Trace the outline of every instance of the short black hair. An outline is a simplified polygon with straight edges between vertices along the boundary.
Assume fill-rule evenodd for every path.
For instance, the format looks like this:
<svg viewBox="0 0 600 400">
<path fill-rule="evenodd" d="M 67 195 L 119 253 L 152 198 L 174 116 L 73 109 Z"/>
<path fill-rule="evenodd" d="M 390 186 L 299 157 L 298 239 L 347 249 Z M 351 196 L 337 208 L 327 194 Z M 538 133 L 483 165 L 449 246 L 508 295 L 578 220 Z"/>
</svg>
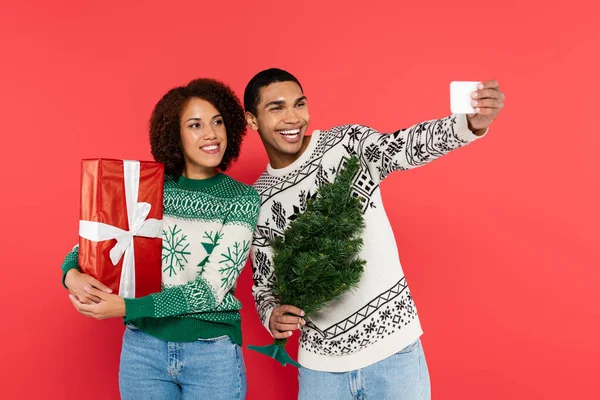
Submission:
<svg viewBox="0 0 600 400">
<path fill-rule="evenodd" d="M 218 169 L 224 171 L 238 158 L 242 142 L 246 132 L 246 123 L 243 109 L 240 101 L 228 85 L 216 80 L 207 78 L 200 78 L 189 82 L 186 86 L 176 87 L 168 91 L 155 106 L 150 119 L 150 135 L 151 153 L 156 161 L 164 163 L 167 174 L 177 177 L 182 174 L 185 163 L 183 153 L 180 129 L 180 118 L 184 107 L 191 98 L 198 98 L 208 101 L 219 111 L 223 118 L 227 136 L 227 147 Z"/>
<path fill-rule="evenodd" d="M 244 94 L 244 106 L 245 110 L 255 115 L 257 114 L 257 108 L 260 101 L 261 89 L 274 83 L 294 81 L 300 88 L 303 92 L 302 86 L 296 77 L 284 70 L 276 68 L 271 68 L 262 71 L 257 74 L 250 80 L 245 89 Z"/>
</svg>

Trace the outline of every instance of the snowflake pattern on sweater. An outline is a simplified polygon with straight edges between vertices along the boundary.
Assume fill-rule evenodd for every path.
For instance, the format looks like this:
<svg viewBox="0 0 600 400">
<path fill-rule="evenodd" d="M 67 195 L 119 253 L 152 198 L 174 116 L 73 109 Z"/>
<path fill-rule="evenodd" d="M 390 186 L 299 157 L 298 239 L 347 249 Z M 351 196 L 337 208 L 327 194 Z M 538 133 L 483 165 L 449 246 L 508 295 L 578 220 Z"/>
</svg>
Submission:
<svg viewBox="0 0 600 400">
<path fill-rule="evenodd" d="M 127 311 L 126 322 L 147 318 L 192 318 L 218 322 L 226 318 L 240 321 L 239 312 L 241 304 L 234 294 L 235 285 L 248 257 L 252 235 L 258 215 L 260 204 L 259 196 L 254 189 L 223 174 L 204 180 L 194 180 L 183 177 L 164 176 L 164 205 L 162 255 L 162 291 L 140 298 L 125 299 Z M 78 245 L 65 258 L 62 268 L 64 273 L 73 268 L 77 268 Z"/>
</svg>

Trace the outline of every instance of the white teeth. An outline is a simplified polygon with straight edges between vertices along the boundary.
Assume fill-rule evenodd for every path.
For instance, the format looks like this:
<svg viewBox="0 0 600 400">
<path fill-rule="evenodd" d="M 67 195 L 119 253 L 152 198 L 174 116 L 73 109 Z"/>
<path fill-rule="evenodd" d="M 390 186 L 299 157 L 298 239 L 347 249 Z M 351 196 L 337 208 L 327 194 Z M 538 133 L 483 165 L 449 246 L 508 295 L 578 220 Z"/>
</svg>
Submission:
<svg viewBox="0 0 600 400">
<path fill-rule="evenodd" d="M 218 148 L 218 145 L 209 145 L 211 146 L 206 146 L 202 147 L 203 150 L 210 151 L 214 150 Z"/>
<path fill-rule="evenodd" d="M 281 134 L 286 135 L 294 135 L 299 134 L 300 130 L 301 129 L 296 129 L 294 130 L 285 130 L 277 131 Z"/>
</svg>

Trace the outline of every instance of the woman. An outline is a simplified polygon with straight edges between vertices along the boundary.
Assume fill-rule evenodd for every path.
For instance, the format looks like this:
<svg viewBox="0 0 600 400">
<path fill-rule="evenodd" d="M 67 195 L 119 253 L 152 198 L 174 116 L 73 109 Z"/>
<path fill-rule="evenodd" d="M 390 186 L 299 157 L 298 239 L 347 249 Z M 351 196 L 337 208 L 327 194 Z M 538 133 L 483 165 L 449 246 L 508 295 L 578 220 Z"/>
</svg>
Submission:
<svg viewBox="0 0 600 400">
<path fill-rule="evenodd" d="M 172 89 L 156 105 L 150 121 L 150 140 L 153 157 L 165 165 L 162 280 L 163 288 L 160 293 L 134 299 L 122 299 L 92 277 L 79 272 L 77 264 L 78 247 L 68 254 L 62 266 L 64 283 L 69 290 L 72 303 L 82 314 L 96 318 L 124 317 L 127 328 L 124 335 L 120 364 L 119 383 L 122 399 L 244 399 L 246 392 L 245 369 L 241 349 L 240 303 L 233 294 L 238 276 L 246 262 L 260 206 L 260 199 L 255 190 L 222 174 L 238 156 L 246 130 L 243 110 L 238 99 L 226 85 L 211 79 L 197 79 L 185 86 Z"/>
</svg>

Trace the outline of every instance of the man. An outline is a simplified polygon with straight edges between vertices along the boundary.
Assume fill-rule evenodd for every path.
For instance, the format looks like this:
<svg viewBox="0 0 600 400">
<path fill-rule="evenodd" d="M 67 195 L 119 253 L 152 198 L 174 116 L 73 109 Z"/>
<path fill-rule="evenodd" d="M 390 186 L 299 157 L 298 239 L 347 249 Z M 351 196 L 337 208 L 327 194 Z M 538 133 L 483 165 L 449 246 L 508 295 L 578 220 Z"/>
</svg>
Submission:
<svg viewBox="0 0 600 400">
<path fill-rule="evenodd" d="M 248 126 L 259 133 L 269 158 L 269 165 L 254 185 L 261 197 L 261 209 L 251 251 L 254 284 L 253 293 L 259 315 L 264 325 L 274 338 L 288 338 L 293 330 L 301 328 L 299 360 L 303 367 L 299 372 L 299 399 L 360 399 L 366 397 L 376 399 L 430 399 L 429 376 L 420 340 L 422 332 L 418 316 L 401 267 L 393 233 L 382 203 L 379 185 L 391 172 L 411 169 L 428 163 L 483 136 L 503 107 L 504 97 L 496 81 L 483 82 L 472 96 L 476 113 L 472 115 L 454 115 L 438 120 L 429 121 L 389 134 L 381 134 L 370 128 L 358 125 L 339 126 L 327 131 L 316 131 L 310 136 L 305 136 L 310 120 L 306 97 L 298 80 L 286 71 L 271 69 L 258 73 L 245 88 L 244 101 Z M 330 182 L 351 155 L 358 155 L 362 166 L 352 188 L 362 203 L 366 226 L 363 232 L 364 245 L 360 255 L 367 262 L 358 288 L 345 294 L 322 311 L 304 318 L 303 311 L 291 305 L 279 305 L 272 291 L 274 275 L 269 239 L 284 232 L 288 224 L 304 211 L 307 199 L 312 198 L 322 182 Z"/>
</svg>

